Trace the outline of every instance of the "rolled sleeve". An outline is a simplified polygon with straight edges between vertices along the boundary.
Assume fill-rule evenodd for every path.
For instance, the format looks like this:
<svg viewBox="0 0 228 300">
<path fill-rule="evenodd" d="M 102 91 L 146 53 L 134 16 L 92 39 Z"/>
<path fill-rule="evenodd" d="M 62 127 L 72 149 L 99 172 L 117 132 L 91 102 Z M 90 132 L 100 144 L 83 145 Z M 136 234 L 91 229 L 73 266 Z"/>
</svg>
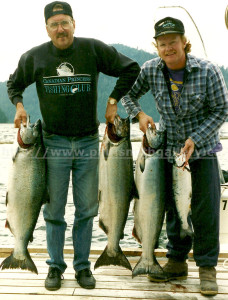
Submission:
<svg viewBox="0 0 228 300">
<path fill-rule="evenodd" d="M 149 88 L 149 86 L 147 78 L 146 70 L 143 66 L 138 77 L 128 94 L 124 96 L 121 100 L 121 102 L 124 107 L 126 111 L 133 120 L 139 112 L 143 110 L 142 109 L 140 105 L 139 100 L 144 94 L 148 92 Z"/>
</svg>

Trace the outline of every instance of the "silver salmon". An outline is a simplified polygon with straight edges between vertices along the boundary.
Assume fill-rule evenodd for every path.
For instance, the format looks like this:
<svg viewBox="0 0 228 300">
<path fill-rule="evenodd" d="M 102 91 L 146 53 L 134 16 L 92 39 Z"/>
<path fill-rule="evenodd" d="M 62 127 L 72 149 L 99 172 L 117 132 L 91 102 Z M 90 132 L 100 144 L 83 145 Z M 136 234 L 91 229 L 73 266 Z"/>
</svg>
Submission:
<svg viewBox="0 0 228 300">
<path fill-rule="evenodd" d="M 46 188 L 46 161 L 44 158 L 44 149 L 42 141 L 42 136 L 41 121 L 39 120 L 34 124 L 30 124 L 28 116 L 27 126 L 25 127 L 22 125 L 18 132 L 17 142 L 18 142 L 16 154 L 13 158 L 12 168 L 9 177 L 7 194 L 6 196 L 7 214 L 6 227 L 8 227 L 14 236 L 15 240 L 14 249 L 9 257 L 8 257 L 1 263 L 0 268 L 3 269 L 16 269 L 14 268 L 26 269 L 38 274 L 37 268 L 31 258 L 27 248 L 29 241 L 33 241 L 33 232 L 35 228 L 42 204 L 48 201 L 48 196 Z"/>
<path fill-rule="evenodd" d="M 133 235 L 142 245 L 142 254 L 140 259 L 134 268 L 132 276 L 134 277 L 141 274 L 149 274 L 155 281 L 163 281 L 166 277 L 154 254 L 154 250 L 156 247 L 163 224 L 165 211 L 165 175 L 163 153 L 162 149 L 164 140 L 164 134 L 149 127 L 143 138 L 141 148 L 136 163 L 135 180 L 139 198 L 134 199 L 134 224 Z"/>
<path fill-rule="evenodd" d="M 180 220 L 181 226 L 180 237 L 183 238 L 188 235 L 192 236 L 193 233 L 191 227 L 188 222 L 188 217 L 191 211 L 192 184 L 191 179 L 191 174 L 189 165 L 183 168 L 184 163 L 186 159 L 185 153 L 181 154 L 174 153 L 174 161 L 172 173 L 173 173 L 173 193 L 175 201 L 177 212 Z"/>
<path fill-rule="evenodd" d="M 95 264 L 95 269 L 101 266 L 108 265 L 117 265 L 122 266 L 132 271 L 131 265 L 119 246 L 120 239 L 123 239 L 124 235 L 124 229 L 128 215 L 130 202 L 133 197 L 134 189 L 133 163 L 131 143 L 130 140 L 130 123 L 129 119 L 122 119 L 117 115 L 113 124 L 108 124 L 105 133 L 101 147 L 100 155 L 99 176 L 99 225 L 107 235 L 108 240 L 106 248 L 98 259 Z"/>
</svg>

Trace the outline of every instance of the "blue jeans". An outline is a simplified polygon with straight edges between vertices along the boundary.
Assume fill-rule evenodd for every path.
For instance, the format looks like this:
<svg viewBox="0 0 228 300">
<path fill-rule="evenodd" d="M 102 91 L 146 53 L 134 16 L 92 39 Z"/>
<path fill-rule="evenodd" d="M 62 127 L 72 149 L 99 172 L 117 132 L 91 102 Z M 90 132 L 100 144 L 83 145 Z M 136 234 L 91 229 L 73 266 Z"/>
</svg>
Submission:
<svg viewBox="0 0 228 300">
<path fill-rule="evenodd" d="M 64 217 L 71 171 L 72 171 L 72 177 L 73 199 L 75 207 L 75 215 L 72 232 L 74 252 L 73 266 L 76 272 L 86 268 L 90 268 L 89 256 L 92 236 L 93 218 L 98 214 L 98 160 L 99 142 L 98 133 L 80 138 L 60 136 L 54 134 L 50 134 L 44 131 L 43 134 L 43 139 L 46 150 L 47 164 L 47 183 L 50 196 L 50 203 L 46 203 L 43 212 L 46 224 L 47 248 L 50 258 L 46 261 L 49 266 L 59 268 L 63 273 L 67 267 L 65 262 L 63 253 L 65 238 L 65 232 L 67 224 Z"/>
</svg>

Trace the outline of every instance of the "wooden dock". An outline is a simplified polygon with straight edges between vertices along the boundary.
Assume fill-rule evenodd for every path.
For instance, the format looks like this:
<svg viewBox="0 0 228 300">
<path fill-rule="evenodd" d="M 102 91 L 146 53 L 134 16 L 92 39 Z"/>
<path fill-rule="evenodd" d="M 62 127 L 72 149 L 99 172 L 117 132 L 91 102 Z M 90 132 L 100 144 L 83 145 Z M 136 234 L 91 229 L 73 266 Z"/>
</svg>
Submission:
<svg viewBox="0 0 228 300">
<path fill-rule="evenodd" d="M 94 264 L 101 252 L 100 248 L 91 250 L 90 259 L 92 263 L 92 270 L 97 282 L 95 289 L 90 290 L 82 289 L 78 284 L 74 278 L 74 271 L 72 265 L 73 252 L 72 249 L 65 249 L 65 259 L 68 266 L 64 274 L 64 278 L 61 289 L 57 291 L 47 291 L 44 287 L 44 281 L 47 275 L 48 267 L 45 262 L 48 256 L 45 249 L 37 249 L 30 248 L 29 251 L 37 267 L 39 274 L 37 275 L 27 271 L 22 271 L 17 269 L 3 270 L 0 271 L 0 299 L 5 300 L 39 300 L 64 300 L 70 299 L 91 300 L 101 300 L 105 299 L 110 300 L 163 299 L 180 299 L 184 300 L 189 299 L 208 299 L 200 294 L 198 268 L 196 266 L 191 253 L 188 261 L 189 269 L 189 275 L 187 280 L 181 281 L 173 281 L 165 283 L 155 283 L 149 282 L 146 276 L 138 276 L 132 279 L 130 271 L 121 267 L 113 266 L 103 267 L 93 270 Z M 219 262 L 217 268 L 217 280 L 219 287 L 219 294 L 211 299 L 228 299 L 228 262 L 224 266 L 224 262 L 228 257 L 228 252 L 220 253 Z M 123 249 L 133 267 L 137 262 L 141 253 L 140 249 Z M 166 261 L 165 255 L 166 250 L 156 250 L 156 256 L 159 262 L 163 266 Z M 12 248 L 0 248 L 0 263 L 11 252 Z"/>
</svg>

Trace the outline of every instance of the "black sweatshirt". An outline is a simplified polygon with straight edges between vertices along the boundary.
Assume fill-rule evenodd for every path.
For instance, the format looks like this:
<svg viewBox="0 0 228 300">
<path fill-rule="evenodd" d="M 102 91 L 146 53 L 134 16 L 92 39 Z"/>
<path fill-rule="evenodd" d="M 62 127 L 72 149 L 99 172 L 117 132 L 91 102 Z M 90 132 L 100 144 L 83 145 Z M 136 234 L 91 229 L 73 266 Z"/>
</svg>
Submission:
<svg viewBox="0 0 228 300">
<path fill-rule="evenodd" d="M 18 67 L 7 83 L 9 98 L 15 105 L 23 99 L 22 95 L 26 87 L 35 82 L 39 100 L 41 113 L 43 118 L 43 128 L 48 132 L 60 135 L 69 136 L 82 136 L 90 134 L 96 131 L 99 125 L 97 117 L 97 87 L 99 72 L 119 78 L 110 96 L 118 100 L 128 92 L 138 75 L 140 70 L 138 64 L 120 53 L 114 48 L 94 39 L 84 38 L 74 38 L 73 44 L 67 50 L 60 50 L 55 47 L 52 42 L 45 43 L 30 50 L 21 56 Z"/>
</svg>

